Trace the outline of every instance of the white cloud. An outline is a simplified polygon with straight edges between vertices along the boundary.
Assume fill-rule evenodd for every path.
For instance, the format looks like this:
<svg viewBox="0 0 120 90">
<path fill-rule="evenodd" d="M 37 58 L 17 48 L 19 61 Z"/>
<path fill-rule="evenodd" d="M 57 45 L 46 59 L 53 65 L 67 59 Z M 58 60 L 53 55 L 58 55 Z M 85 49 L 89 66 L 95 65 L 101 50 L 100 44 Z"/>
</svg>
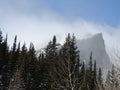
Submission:
<svg viewBox="0 0 120 90">
<path fill-rule="evenodd" d="M 75 34 L 78 39 L 83 37 L 86 35 L 90 34 L 103 33 L 106 45 L 110 47 L 113 46 L 119 47 L 120 45 L 120 27 L 114 27 L 97 23 L 91 21 L 87 21 L 82 19 L 78 17 L 71 20 L 67 19 L 56 13 L 49 10 L 41 10 L 37 13 L 34 12 L 33 14 L 29 13 L 30 12 L 31 4 L 33 3 L 27 4 L 26 5 L 26 1 L 22 0 L 23 2 L 24 3 L 20 3 L 14 2 L 14 5 L 11 1 L 11 4 L 4 2 L 4 5 L 0 6 L 0 26 L 3 31 L 3 33 L 8 33 L 9 39 L 9 43 L 12 44 L 14 36 L 17 34 L 18 36 L 18 40 L 27 42 L 27 45 L 29 42 L 33 42 L 37 47 L 40 45 L 44 45 L 44 43 L 46 44 L 52 37 L 53 35 L 57 35 L 58 39 L 59 42 L 63 42 L 64 39 L 68 32 L 69 33 L 75 33 Z M 14 1 L 16 0 L 11 0 Z"/>
</svg>

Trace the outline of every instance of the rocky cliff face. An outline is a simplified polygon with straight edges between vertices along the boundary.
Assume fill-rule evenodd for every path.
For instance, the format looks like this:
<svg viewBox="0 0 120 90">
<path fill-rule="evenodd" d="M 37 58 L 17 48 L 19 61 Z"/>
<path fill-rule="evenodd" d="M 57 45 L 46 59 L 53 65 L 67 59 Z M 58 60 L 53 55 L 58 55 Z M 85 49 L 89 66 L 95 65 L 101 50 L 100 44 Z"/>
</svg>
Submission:
<svg viewBox="0 0 120 90">
<path fill-rule="evenodd" d="M 94 35 L 86 39 L 81 40 L 77 40 L 77 45 L 80 51 L 80 53 L 81 61 L 85 61 L 83 62 L 88 63 L 89 61 L 90 53 L 92 52 L 93 57 L 93 61 L 96 60 L 97 66 L 98 69 L 100 67 L 106 69 L 110 69 L 111 68 L 111 64 L 110 59 L 106 51 L 105 46 L 104 40 L 102 34 L 100 33 L 95 35 Z"/>
</svg>

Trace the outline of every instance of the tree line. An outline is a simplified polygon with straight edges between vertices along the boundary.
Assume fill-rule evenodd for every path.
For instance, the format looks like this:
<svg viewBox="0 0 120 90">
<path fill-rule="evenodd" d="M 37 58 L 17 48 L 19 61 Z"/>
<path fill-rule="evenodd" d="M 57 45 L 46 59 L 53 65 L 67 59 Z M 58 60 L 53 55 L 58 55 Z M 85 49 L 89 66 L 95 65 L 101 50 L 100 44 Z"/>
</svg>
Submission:
<svg viewBox="0 0 120 90">
<path fill-rule="evenodd" d="M 32 42 L 29 47 L 30 48 L 27 48 L 25 42 L 21 47 L 20 42 L 17 42 L 17 36 L 15 36 L 13 44 L 11 48 L 9 46 L 7 41 L 8 37 L 3 38 L 2 33 L 0 30 L 0 90 L 120 90 L 120 86 L 119 75 L 120 74 L 117 69 L 113 66 L 112 70 L 108 72 L 107 78 L 104 84 L 103 80 L 102 75 L 102 70 L 101 68 L 97 69 L 96 61 L 92 59 L 92 52 L 91 52 L 88 65 L 86 66 L 85 62 L 81 62 L 80 56 L 80 52 L 77 47 L 76 44 L 76 39 L 73 33 L 72 37 L 69 33 L 65 40 L 64 44 L 59 48 L 57 47 L 58 45 L 56 38 L 56 36 L 53 36 L 53 38 L 48 44 L 45 48 L 44 52 L 40 52 L 39 55 L 37 53 Z"/>
</svg>

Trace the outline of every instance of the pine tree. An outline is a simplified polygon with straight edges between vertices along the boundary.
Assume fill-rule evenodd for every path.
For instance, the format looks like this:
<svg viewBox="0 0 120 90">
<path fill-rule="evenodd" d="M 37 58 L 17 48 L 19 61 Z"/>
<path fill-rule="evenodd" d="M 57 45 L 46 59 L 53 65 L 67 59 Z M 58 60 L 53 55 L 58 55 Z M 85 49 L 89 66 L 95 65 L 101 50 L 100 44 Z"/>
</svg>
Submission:
<svg viewBox="0 0 120 90">
<path fill-rule="evenodd" d="M 7 41 L 7 34 L 6 37 L 2 44 L 2 51 L 3 55 L 2 53 L 3 59 L 2 57 L 3 63 L 2 70 L 3 68 L 2 77 L 3 75 L 2 79 L 4 87 L 4 90 L 6 90 L 8 86 L 8 66 L 7 68 L 9 59 L 8 53 L 9 51 Z"/>
<path fill-rule="evenodd" d="M 16 45 L 17 40 L 17 36 L 15 36 L 13 45 L 9 55 L 10 55 L 9 58 L 10 58 L 9 62 L 9 66 L 7 67 L 9 67 L 9 71 L 11 75 L 13 74 L 16 66 L 16 61 L 17 63 L 18 57 L 16 55 L 17 43 Z"/>
<path fill-rule="evenodd" d="M 93 81 L 94 77 L 94 74 L 96 73 L 92 73 L 95 71 L 93 71 L 93 67 L 92 63 L 93 65 L 92 60 L 92 51 L 90 55 L 90 59 L 87 69 L 85 71 L 85 79 L 83 83 L 82 89 L 85 90 L 94 90 L 95 86 L 94 85 L 94 79 Z"/>
<path fill-rule="evenodd" d="M 86 85 L 87 87 L 86 79 L 86 73 L 84 61 L 81 68 L 80 78 L 81 84 L 80 82 L 81 86 L 80 84 L 80 90 L 87 90 L 87 89 Z"/>
<path fill-rule="evenodd" d="M 45 72 L 43 68 L 44 68 L 43 65 L 44 67 L 44 62 L 45 58 L 44 60 L 44 55 L 45 54 L 41 53 L 40 54 L 37 61 L 36 66 L 36 70 L 35 71 L 36 75 L 35 78 L 36 90 L 39 90 L 44 89 L 42 90 L 46 89 L 44 87 L 43 79 L 44 81 L 43 75 L 44 77 L 44 72 Z"/>
<path fill-rule="evenodd" d="M 93 69 L 92 60 L 92 51 L 90 55 L 90 56 L 89 69 L 89 86 L 90 90 L 92 90 L 94 86 L 93 83 L 94 83 L 92 79 L 93 79 L 93 72 L 92 67 Z"/>
<path fill-rule="evenodd" d="M 19 67 L 19 61 L 20 51 L 21 53 L 20 48 L 20 43 L 19 41 L 17 49 L 15 54 L 17 58 L 15 59 L 17 59 L 16 62 L 15 69 L 18 69 Z"/>
<path fill-rule="evenodd" d="M 36 69 L 36 56 L 34 46 L 31 42 L 30 45 L 28 53 L 28 59 L 27 63 L 28 65 L 26 69 L 26 74 L 27 72 L 26 79 L 27 77 L 26 84 L 26 89 L 28 90 L 32 90 L 36 89 L 35 80 L 35 72 L 34 72 Z"/>
<path fill-rule="evenodd" d="M 0 74 L 2 74 L 2 70 L 3 64 L 4 63 L 2 57 L 3 59 L 3 50 L 2 52 L 3 48 L 2 43 L 3 42 L 2 31 L 0 31 Z"/>
<path fill-rule="evenodd" d="M 3 40 L 2 31 L 0 29 L 0 44 L 1 44 Z"/>
<path fill-rule="evenodd" d="M 5 39 L 3 39 L 1 30 L 0 32 L 0 89 L 2 89 L 6 90 L 8 85 L 8 77 L 7 73 L 8 73 L 7 67 L 8 63 L 8 48 L 7 39 L 7 34 Z"/>
<path fill-rule="evenodd" d="M 80 74 L 79 69 L 80 65 L 79 56 L 79 51 L 77 49 L 75 42 L 76 41 L 74 35 L 73 35 L 72 39 L 69 33 L 67 38 L 60 52 L 59 60 L 58 61 L 56 65 L 57 66 L 56 69 L 56 76 L 57 78 L 55 82 L 55 89 L 60 90 L 78 90 L 79 88 L 79 74 L 80 76 L 79 72 Z"/>
<path fill-rule="evenodd" d="M 27 71 L 28 67 L 28 53 L 25 43 L 24 43 L 21 49 L 20 54 L 18 58 L 17 67 L 17 71 L 18 69 L 21 73 L 21 78 L 23 81 L 22 86 L 25 90 L 27 86 L 26 82 L 27 84 L 27 77 L 26 79 L 27 75 L 28 71 L 27 73 L 28 69 Z M 18 44 L 18 48 L 19 50 L 19 46 Z"/>
<path fill-rule="evenodd" d="M 50 86 L 49 82 L 50 84 L 50 78 L 49 71 L 50 69 L 48 65 L 49 65 L 49 61 L 48 63 L 44 57 L 43 59 L 40 55 L 37 67 L 38 69 L 36 71 L 37 77 L 36 75 L 37 82 L 36 80 L 37 86 L 37 90 L 49 90 Z"/>
<path fill-rule="evenodd" d="M 53 90 L 54 82 L 54 77 L 55 79 L 54 75 L 55 77 L 54 73 L 55 63 L 57 60 L 57 54 L 56 50 L 57 52 L 56 48 L 57 50 L 56 45 L 56 36 L 54 36 L 52 41 L 50 41 L 46 49 L 46 53 L 44 54 L 46 54 L 45 58 L 47 66 L 46 68 L 48 68 L 49 72 L 48 73 L 49 77 L 48 75 L 48 81 L 49 83 L 47 87 L 51 90 Z"/>
<path fill-rule="evenodd" d="M 108 70 L 108 74 L 106 82 L 106 85 L 105 89 L 108 90 L 108 89 L 111 90 L 119 90 L 120 89 L 119 84 L 118 75 L 119 75 L 115 69 L 115 66 L 113 64 L 111 72 L 109 71 Z"/>
<path fill-rule="evenodd" d="M 93 77 L 92 76 L 93 85 L 92 90 L 96 90 L 97 86 L 97 69 L 96 64 L 96 60 L 95 60 L 94 64 Z"/>
<path fill-rule="evenodd" d="M 97 90 L 104 90 L 102 78 L 102 69 L 100 67 L 98 71 L 97 82 L 97 88 L 96 86 Z"/>
<path fill-rule="evenodd" d="M 102 85 L 102 72 L 101 68 L 99 68 L 98 75 L 98 80 Z"/>
<path fill-rule="evenodd" d="M 107 77 L 105 85 L 105 90 L 109 90 L 111 87 L 110 88 L 111 84 L 111 80 L 110 76 L 111 78 L 110 71 L 108 71 Z"/>
</svg>

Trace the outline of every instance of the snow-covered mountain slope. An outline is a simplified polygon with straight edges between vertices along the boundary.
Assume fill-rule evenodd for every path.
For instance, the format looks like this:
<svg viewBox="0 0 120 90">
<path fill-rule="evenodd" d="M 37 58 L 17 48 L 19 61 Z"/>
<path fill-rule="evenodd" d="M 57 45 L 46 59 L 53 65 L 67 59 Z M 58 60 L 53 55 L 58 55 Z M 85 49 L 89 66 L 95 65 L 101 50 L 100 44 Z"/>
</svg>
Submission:
<svg viewBox="0 0 120 90">
<path fill-rule="evenodd" d="M 45 55 L 45 51 L 46 45 L 45 47 L 37 50 L 36 53 L 38 57 L 40 55 L 38 54 L 44 53 Z M 63 46 L 59 43 L 57 43 L 56 46 L 57 50 L 56 48 L 57 51 L 55 52 L 59 53 L 59 52 L 62 47 Z"/>
<path fill-rule="evenodd" d="M 88 63 L 89 62 L 90 54 L 92 51 L 93 61 L 96 60 L 97 66 L 97 68 L 102 67 L 100 68 L 108 69 L 106 70 L 110 69 L 112 64 L 111 65 L 110 59 L 106 51 L 105 46 L 105 45 L 103 37 L 101 33 L 99 33 L 97 34 L 92 36 L 86 39 L 78 40 L 77 41 L 77 46 L 80 51 L 80 55 L 81 61 L 85 61 L 83 62 Z"/>
</svg>

